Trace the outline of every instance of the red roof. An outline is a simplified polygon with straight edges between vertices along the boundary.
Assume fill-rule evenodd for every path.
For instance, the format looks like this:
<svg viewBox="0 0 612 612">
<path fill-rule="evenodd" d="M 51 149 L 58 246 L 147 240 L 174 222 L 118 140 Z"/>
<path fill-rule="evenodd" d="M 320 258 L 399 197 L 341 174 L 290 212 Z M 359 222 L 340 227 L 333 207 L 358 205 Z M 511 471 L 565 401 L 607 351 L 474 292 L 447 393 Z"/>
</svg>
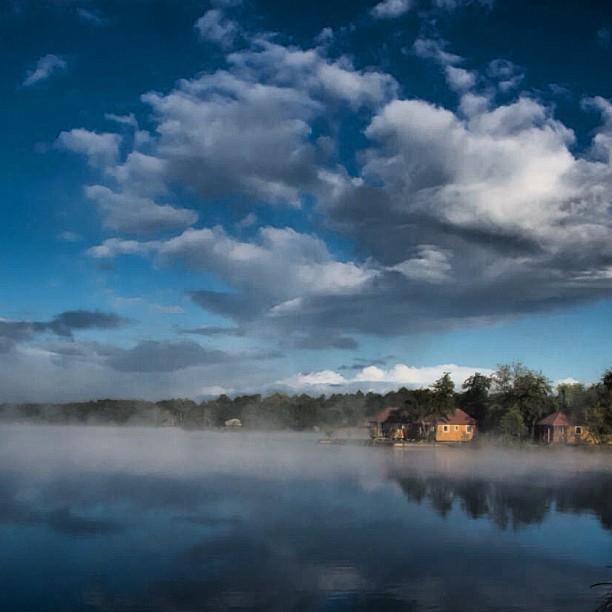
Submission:
<svg viewBox="0 0 612 612">
<path fill-rule="evenodd" d="M 454 412 L 450 412 L 447 416 L 440 419 L 439 421 L 444 424 L 463 425 L 475 425 L 476 421 L 460 408 L 455 408 Z M 433 418 L 429 417 L 430 422 L 433 422 Z"/>
<path fill-rule="evenodd" d="M 537 422 L 537 425 L 560 426 L 570 426 L 574 425 L 573 420 L 565 413 L 561 411 L 557 411 L 543 418 Z"/>
<path fill-rule="evenodd" d="M 455 408 L 454 412 L 449 413 L 447 417 L 439 419 L 439 423 L 459 425 L 476 425 L 476 420 L 459 408 Z M 389 417 L 400 409 L 396 407 L 387 407 L 369 420 L 370 423 L 374 423 L 381 424 L 387 421 Z M 428 416 L 423 421 L 428 424 L 433 424 L 434 420 L 432 416 Z"/>
<path fill-rule="evenodd" d="M 381 424 L 387 421 L 387 420 L 391 415 L 400 409 L 396 407 L 387 407 L 380 412 L 368 421 L 371 423 Z"/>
</svg>

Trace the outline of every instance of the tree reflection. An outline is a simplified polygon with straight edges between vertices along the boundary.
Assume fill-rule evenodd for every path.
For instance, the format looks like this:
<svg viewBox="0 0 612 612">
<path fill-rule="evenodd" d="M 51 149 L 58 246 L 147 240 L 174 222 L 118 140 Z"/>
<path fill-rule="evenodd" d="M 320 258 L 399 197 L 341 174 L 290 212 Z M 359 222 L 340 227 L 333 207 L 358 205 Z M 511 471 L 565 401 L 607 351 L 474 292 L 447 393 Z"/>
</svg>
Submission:
<svg viewBox="0 0 612 612">
<path fill-rule="evenodd" d="M 490 479 L 479 477 L 462 477 L 419 473 L 407 474 L 398 470 L 390 470 L 389 479 L 397 482 L 408 499 L 419 504 L 426 500 L 440 516 L 445 517 L 457 505 L 469 518 L 488 518 L 503 529 L 514 528 L 541 523 L 552 508 L 560 512 L 577 514 L 590 513 L 598 518 L 605 529 L 612 530 L 612 473 L 595 473 L 568 479 L 559 479 L 544 483 L 536 477 L 518 480 L 508 479 Z"/>
</svg>

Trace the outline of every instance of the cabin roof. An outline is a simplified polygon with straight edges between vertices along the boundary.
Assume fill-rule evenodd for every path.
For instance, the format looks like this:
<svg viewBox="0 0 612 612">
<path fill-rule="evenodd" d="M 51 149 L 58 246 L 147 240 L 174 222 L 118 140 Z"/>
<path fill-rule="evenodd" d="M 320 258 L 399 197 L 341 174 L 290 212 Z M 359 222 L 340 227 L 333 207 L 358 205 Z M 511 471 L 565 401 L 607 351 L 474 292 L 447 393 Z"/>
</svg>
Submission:
<svg viewBox="0 0 612 612">
<path fill-rule="evenodd" d="M 455 408 L 453 412 L 451 412 L 445 417 L 439 419 L 439 423 L 445 424 L 462 425 L 475 425 L 476 421 L 460 408 Z M 433 424 L 434 420 L 433 416 L 429 416 L 425 418 L 425 422 L 429 424 Z"/>
<path fill-rule="evenodd" d="M 537 423 L 537 425 L 560 426 L 571 426 L 575 424 L 572 418 L 563 411 L 557 411 L 541 419 Z"/>
<path fill-rule="evenodd" d="M 381 424 L 387 421 L 387 420 L 391 415 L 400 409 L 396 407 L 387 407 L 381 411 L 369 420 L 370 423 L 374 423 Z"/>
<path fill-rule="evenodd" d="M 444 418 L 440 418 L 438 422 L 443 424 L 464 425 L 475 425 L 477 421 L 459 408 L 455 408 L 453 412 L 451 412 Z M 370 423 L 383 424 L 400 409 L 396 407 L 387 407 L 369 420 Z M 433 416 L 428 416 L 424 418 L 424 423 L 433 425 L 434 421 Z"/>
</svg>

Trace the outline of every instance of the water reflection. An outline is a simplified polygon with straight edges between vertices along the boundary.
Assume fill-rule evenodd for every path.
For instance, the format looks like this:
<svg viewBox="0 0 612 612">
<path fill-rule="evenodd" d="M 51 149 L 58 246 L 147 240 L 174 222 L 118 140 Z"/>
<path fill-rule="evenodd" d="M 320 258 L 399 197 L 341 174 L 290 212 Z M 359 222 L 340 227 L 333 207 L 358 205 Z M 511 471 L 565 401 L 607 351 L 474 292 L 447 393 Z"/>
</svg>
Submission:
<svg viewBox="0 0 612 612">
<path fill-rule="evenodd" d="M 426 500 L 439 515 L 445 517 L 456 504 L 471 518 L 475 519 L 487 517 L 502 529 L 519 528 L 523 525 L 540 524 L 553 507 L 558 512 L 578 514 L 587 513 L 598 517 L 605 529 L 612 530 L 612 474 L 604 472 L 583 474 L 573 479 L 543 483 L 536 480 L 512 480 L 459 478 L 443 475 L 432 476 L 414 475 L 392 472 L 388 477 L 397 483 L 410 501 L 420 503 Z"/>
<path fill-rule="evenodd" d="M 612 471 L 607 456 L 568 454 L 530 454 L 444 449 L 398 455 L 387 449 L 321 446 L 308 436 L 189 433 L 179 431 L 0 427 L 0 609 L 15 610 L 397 610 L 594 610 L 598 594 L 588 589 L 591 583 L 608 579 L 611 545 L 610 526 Z M 559 544 L 558 532 L 568 530 Z"/>
</svg>

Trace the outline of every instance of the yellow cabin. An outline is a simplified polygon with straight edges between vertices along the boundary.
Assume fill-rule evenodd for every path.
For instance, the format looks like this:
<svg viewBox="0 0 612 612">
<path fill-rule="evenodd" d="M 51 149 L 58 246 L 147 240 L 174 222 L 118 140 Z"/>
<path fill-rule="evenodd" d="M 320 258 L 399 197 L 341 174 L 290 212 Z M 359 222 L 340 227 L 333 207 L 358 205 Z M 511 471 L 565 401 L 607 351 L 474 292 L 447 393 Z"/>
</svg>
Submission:
<svg viewBox="0 0 612 612">
<path fill-rule="evenodd" d="M 446 417 L 439 420 L 436 426 L 435 439 L 441 442 L 466 442 L 472 440 L 476 432 L 476 420 L 459 408 L 457 408 Z M 432 425 L 433 425 L 433 419 L 429 418 Z"/>
</svg>

